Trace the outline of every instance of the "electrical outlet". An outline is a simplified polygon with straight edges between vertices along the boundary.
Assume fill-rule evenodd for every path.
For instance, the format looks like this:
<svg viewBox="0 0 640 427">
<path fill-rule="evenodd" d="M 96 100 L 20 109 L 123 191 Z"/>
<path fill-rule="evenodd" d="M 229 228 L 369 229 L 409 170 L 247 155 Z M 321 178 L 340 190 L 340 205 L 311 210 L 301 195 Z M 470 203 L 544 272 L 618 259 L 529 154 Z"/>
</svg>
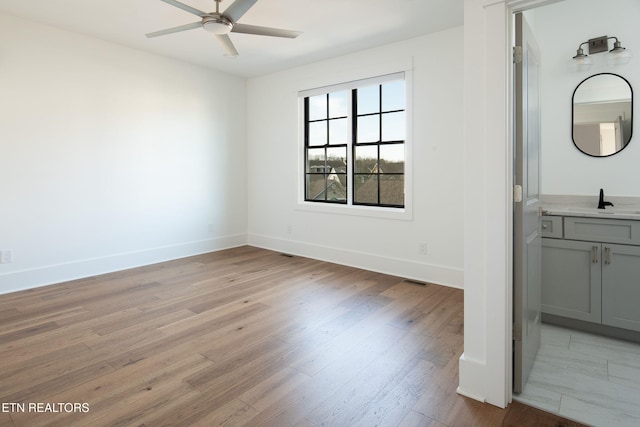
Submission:
<svg viewBox="0 0 640 427">
<path fill-rule="evenodd" d="M 287 234 L 289 234 L 289 236 L 292 232 L 292 226 L 289 222 L 289 224 L 287 224 Z"/>
<path fill-rule="evenodd" d="M 1 252 L 0 263 L 5 264 L 11 263 L 12 261 L 12 251 L 10 250 L 2 250 Z"/>
<path fill-rule="evenodd" d="M 428 249 L 427 243 L 423 243 L 425 242 L 421 243 L 420 242 L 418 249 L 418 253 L 421 255 L 427 255 Z"/>
</svg>

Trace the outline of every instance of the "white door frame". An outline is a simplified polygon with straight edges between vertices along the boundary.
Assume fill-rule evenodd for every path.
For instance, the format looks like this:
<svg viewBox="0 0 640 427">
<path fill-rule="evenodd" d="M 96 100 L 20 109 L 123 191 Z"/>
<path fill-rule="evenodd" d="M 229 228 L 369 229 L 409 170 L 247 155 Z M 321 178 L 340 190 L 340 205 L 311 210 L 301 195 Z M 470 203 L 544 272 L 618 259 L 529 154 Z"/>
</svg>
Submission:
<svg viewBox="0 0 640 427">
<path fill-rule="evenodd" d="M 458 392 L 463 395 L 504 408 L 512 401 L 512 264 L 513 233 L 512 212 L 513 164 L 512 117 L 512 62 L 511 57 L 513 13 L 561 0 L 464 0 L 464 170 L 464 352 L 460 358 Z"/>
</svg>

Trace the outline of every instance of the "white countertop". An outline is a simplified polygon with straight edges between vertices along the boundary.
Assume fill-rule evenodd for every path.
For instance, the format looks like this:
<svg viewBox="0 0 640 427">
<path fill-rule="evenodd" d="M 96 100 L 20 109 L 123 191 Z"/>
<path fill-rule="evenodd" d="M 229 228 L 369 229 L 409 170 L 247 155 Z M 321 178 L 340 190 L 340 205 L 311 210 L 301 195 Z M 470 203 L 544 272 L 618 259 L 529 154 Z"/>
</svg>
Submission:
<svg viewBox="0 0 640 427">
<path fill-rule="evenodd" d="M 618 197 L 614 196 L 608 197 L 605 192 L 604 200 L 614 203 L 614 207 L 608 206 L 604 209 L 597 209 L 598 201 L 598 196 L 544 195 L 541 197 L 543 212 L 544 215 L 551 215 L 619 219 L 625 219 L 640 220 L 640 197 Z"/>
</svg>

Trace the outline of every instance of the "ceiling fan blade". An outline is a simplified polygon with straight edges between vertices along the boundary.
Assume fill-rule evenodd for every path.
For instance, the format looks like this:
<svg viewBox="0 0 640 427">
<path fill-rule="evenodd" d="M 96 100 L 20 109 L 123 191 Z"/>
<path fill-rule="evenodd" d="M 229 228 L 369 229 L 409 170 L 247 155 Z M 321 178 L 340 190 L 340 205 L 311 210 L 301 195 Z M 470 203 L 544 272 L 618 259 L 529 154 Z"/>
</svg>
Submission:
<svg viewBox="0 0 640 427">
<path fill-rule="evenodd" d="M 204 17 L 209 16 L 209 14 L 182 3 L 175 0 L 160 0 L 162 1 L 175 7 L 176 7 L 193 14 L 197 16 Z"/>
<path fill-rule="evenodd" d="M 237 0 L 229 6 L 224 12 L 223 15 L 230 17 L 233 22 L 237 22 L 258 0 Z"/>
<path fill-rule="evenodd" d="M 288 30 L 244 24 L 236 23 L 233 27 L 231 31 L 237 33 L 251 34 L 258 35 L 278 37 L 291 38 L 295 38 L 299 36 L 302 32 L 296 31 Z"/>
<path fill-rule="evenodd" d="M 146 37 L 149 38 L 170 34 L 202 27 L 202 22 L 198 21 L 193 23 L 187 24 L 158 31 L 146 34 Z"/>
<path fill-rule="evenodd" d="M 225 51 L 225 55 L 230 56 L 238 56 L 239 54 L 237 50 L 235 48 L 229 36 L 225 34 L 223 35 L 215 35 L 216 38 Z"/>
</svg>

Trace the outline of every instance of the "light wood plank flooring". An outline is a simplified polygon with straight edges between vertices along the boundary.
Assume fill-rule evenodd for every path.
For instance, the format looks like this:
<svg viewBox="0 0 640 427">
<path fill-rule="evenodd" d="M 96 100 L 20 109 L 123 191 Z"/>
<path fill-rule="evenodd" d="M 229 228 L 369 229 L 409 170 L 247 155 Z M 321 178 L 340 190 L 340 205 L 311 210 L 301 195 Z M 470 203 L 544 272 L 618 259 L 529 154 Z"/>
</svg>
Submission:
<svg viewBox="0 0 640 427">
<path fill-rule="evenodd" d="M 456 395 L 458 363 L 463 344 L 463 291 L 435 285 L 420 286 L 395 277 L 299 257 L 290 257 L 249 246 L 0 296 L 0 427 L 41 426 L 403 426 L 576 425 L 516 403 L 504 410 Z"/>
</svg>

